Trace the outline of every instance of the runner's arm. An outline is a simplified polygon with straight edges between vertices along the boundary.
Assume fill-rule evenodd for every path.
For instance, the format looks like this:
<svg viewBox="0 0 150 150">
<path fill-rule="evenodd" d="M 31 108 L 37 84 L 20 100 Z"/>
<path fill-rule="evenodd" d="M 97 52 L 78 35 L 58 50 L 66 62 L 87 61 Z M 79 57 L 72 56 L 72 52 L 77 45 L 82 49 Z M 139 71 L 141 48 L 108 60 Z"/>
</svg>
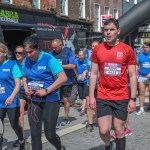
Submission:
<svg viewBox="0 0 150 150">
<path fill-rule="evenodd" d="M 90 98 L 94 98 L 94 92 L 97 80 L 98 74 L 98 68 L 99 70 L 98 64 L 92 62 L 91 72 L 90 76 L 90 80 L 89 93 Z"/>
<path fill-rule="evenodd" d="M 130 84 L 131 94 L 131 98 L 136 98 L 137 88 L 137 83 L 136 70 L 136 66 L 134 65 L 129 65 L 128 68 L 129 74 Z"/>
</svg>

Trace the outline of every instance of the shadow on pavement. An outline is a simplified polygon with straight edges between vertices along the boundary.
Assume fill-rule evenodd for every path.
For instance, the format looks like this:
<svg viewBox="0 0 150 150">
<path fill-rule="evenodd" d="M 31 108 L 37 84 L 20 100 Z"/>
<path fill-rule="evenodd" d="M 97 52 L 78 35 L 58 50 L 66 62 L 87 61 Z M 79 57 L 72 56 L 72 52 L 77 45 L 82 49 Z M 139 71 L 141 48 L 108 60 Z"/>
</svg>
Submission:
<svg viewBox="0 0 150 150">
<path fill-rule="evenodd" d="M 88 149 L 91 150 L 104 150 L 104 145 L 101 145 L 99 146 Z"/>
<path fill-rule="evenodd" d="M 12 149 L 13 147 L 13 145 L 14 141 L 9 141 L 8 143 L 8 139 L 4 138 L 3 139 L 3 150 Z"/>
</svg>

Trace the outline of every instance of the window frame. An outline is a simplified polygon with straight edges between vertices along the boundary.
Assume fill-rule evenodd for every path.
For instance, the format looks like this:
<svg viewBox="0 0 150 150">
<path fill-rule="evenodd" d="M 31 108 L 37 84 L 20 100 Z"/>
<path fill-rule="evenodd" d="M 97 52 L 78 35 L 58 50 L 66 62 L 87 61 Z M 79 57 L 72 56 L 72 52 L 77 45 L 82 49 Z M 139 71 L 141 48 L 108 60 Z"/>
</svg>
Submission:
<svg viewBox="0 0 150 150">
<path fill-rule="evenodd" d="M 119 15 L 118 17 L 118 10 L 119 9 L 115 8 L 113 10 L 113 18 L 118 19 Z M 115 9 L 117 13 L 117 18 L 115 18 L 114 14 L 115 10 L 114 12 Z"/>
<path fill-rule="evenodd" d="M 110 7 L 108 6 L 104 6 L 104 15 L 109 15 L 110 13 Z M 105 12 L 106 8 L 108 8 L 109 12 L 108 10 L 108 14 L 105 13 L 106 11 Z"/>
<path fill-rule="evenodd" d="M 101 12 L 100 12 L 100 4 L 97 3 L 94 3 L 94 20 L 97 19 L 99 21 L 97 23 L 98 28 L 96 28 L 96 25 L 94 25 L 94 30 L 95 30 L 95 32 L 101 32 Z M 99 10 L 98 9 L 99 13 L 98 13 L 98 16 L 96 16 L 96 6 L 99 6 Z M 98 19 L 97 19 L 98 18 Z"/>
<path fill-rule="evenodd" d="M 81 14 L 83 15 L 80 15 L 80 0 L 79 1 L 79 18 L 81 18 L 85 19 L 86 18 L 85 13 L 85 9 L 86 11 L 85 6 L 85 0 L 82 0 L 82 5 L 83 3 L 82 10 Z"/>
<path fill-rule="evenodd" d="M 60 1 L 60 14 L 66 16 L 68 16 L 68 0 L 61 0 Z M 62 9 L 62 1 L 63 1 L 64 5 L 64 9 Z M 62 12 L 62 10 L 63 10 L 63 11 Z"/>
<path fill-rule="evenodd" d="M 38 2 L 38 7 L 33 7 L 33 0 L 32 3 L 32 8 L 39 9 L 41 9 L 41 0 L 37 0 Z"/>
</svg>

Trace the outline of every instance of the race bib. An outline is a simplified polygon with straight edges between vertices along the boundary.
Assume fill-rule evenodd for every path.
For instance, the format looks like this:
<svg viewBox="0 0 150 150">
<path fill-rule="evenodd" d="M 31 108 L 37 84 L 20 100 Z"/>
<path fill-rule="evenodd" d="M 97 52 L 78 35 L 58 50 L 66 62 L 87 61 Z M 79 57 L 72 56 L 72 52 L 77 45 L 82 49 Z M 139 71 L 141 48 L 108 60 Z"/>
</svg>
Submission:
<svg viewBox="0 0 150 150">
<path fill-rule="evenodd" d="M 40 89 L 44 87 L 44 81 L 29 81 L 28 83 L 28 87 L 31 88 L 31 89 L 37 91 L 35 90 Z"/>
<path fill-rule="evenodd" d="M 121 64 L 113 63 L 104 63 L 104 75 L 107 76 L 120 76 L 121 75 L 121 71 L 122 65 Z"/>
<path fill-rule="evenodd" d="M 5 87 L 0 87 L 0 94 L 4 94 L 5 92 Z"/>
</svg>

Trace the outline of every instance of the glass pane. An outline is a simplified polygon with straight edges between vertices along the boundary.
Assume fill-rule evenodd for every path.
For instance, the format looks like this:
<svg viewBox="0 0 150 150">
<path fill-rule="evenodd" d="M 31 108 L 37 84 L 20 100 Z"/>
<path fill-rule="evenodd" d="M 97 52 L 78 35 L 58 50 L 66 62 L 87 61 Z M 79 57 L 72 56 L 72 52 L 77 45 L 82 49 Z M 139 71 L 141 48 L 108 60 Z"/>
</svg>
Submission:
<svg viewBox="0 0 150 150">
<path fill-rule="evenodd" d="M 10 0 L 2 0 L 3 3 L 10 3 Z"/>
<path fill-rule="evenodd" d="M 39 0 L 33 0 L 32 3 L 32 7 L 35 8 L 39 8 Z"/>
</svg>

